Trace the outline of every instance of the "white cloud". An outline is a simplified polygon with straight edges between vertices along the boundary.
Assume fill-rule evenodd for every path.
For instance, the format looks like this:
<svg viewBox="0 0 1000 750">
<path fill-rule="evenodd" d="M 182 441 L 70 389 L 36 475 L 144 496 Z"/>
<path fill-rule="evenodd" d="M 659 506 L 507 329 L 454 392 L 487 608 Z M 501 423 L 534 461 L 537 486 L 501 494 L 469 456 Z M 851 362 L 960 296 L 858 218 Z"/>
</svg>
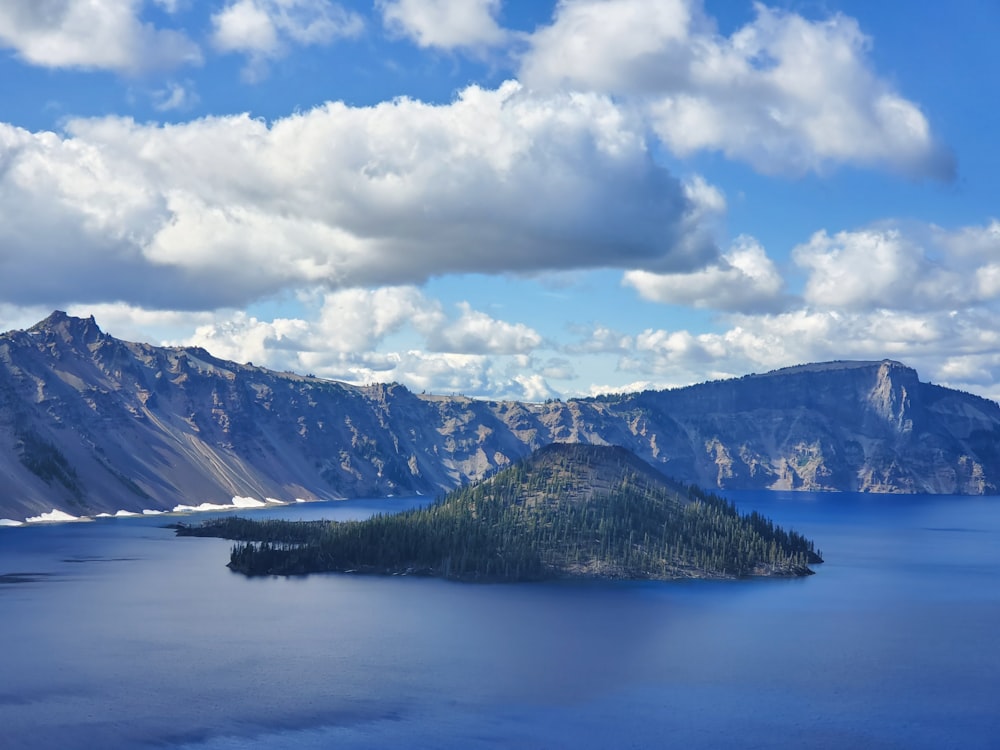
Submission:
<svg viewBox="0 0 1000 750">
<path fill-rule="evenodd" d="M 376 382 L 403 382 L 411 391 L 441 394 L 460 394 L 478 398 L 542 400 L 556 395 L 540 373 L 531 372 L 532 367 L 517 358 L 443 352 L 429 352 L 415 349 L 383 353 L 377 352 L 341 354 L 334 358 L 318 353 L 302 355 L 303 371 L 326 377 L 361 384 Z"/>
<path fill-rule="evenodd" d="M 440 302 L 428 298 L 416 287 L 384 287 L 375 289 L 346 289 L 325 295 L 316 329 L 311 337 L 313 348 L 320 351 L 328 349 L 341 352 L 352 352 L 372 350 L 387 336 L 409 325 L 420 336 L 434 335 L 447 321 Z"/>
<path fill-rule="evenodd" d="M 212 21 L 214 28 L 213 41 L 217 49 L 226 52 L 247 52 L 268 56 L 276 54 L 279 46 L 278 31 L 265 7 L 251 0 L 238 0 L 213 15 Z"/>
<path fill-rule="evenodd" d="M 495 319 L 484 313 L 472 309 L 468 303 L 460 303 L 461 315 L 459 319 L 435 332 L 429 343 L 432 349 L 439 351 L 452 351 L 478 353 L 507 354 L 527 353 L 537 348 L 542 344 L 542 338 L 536 331 L 521 323 L 514 324 Z"/>
<path fill-rule="evenodd" d="M 545 364 L 533 362 L 530 354 L 544 343 L 539 335 L 525 325 L 495 319 L 463 303 L 457 307 L 458 316 L 448 316 L 440 302 L 427 296 L 414 287 L 385 287 L 377 289 L 350 289 L 324 294 L 304 318 L 263 320 L 242 312 L 223 311 L 205 321 L 190 317 L 194 332 L 168 343 L 199 346 L 224 359 L 242 362 L 248 361 L 277 370 L 289 370 L 359 383 L 398 380 L 416 389 L 455 391 L 482 396 L 549 397 L 554 393 L 545 381 Z"/>
<path fill-rule="evenodd" d="M 52 68 L 74 68 L 108 70 L 132 74 L 150 70 L 167 69 L 188 64 L 200 64 L 202 58 L 198 46 L 182 32 L 157 28 L 139 18 L 144 0 L 9 0 L 0 4 L 0 46 L 13 49 L 22 60 L 33 65 Z"/>
<path fill-rule="evenodd" d="M 151 96 L 154 109 L 162 112 L 189 109 L 198 103 L 199 98 L 193 89 L 192 83 L 184 84 L 171 81 L 163 88 L 152 92 Z"/>
<path fill-rule="evenodd" d="M 240 305 L 290 289 L 419 283 L 435 275 L 466 272 L 491 273 L 613 267 L 684 271 L 699 267 L 717 252 L 698 222 L 705 208 L 688 197 L 691 192 L 649 158 L 641 127 L 606 97 L 591 95 L 534 96 L 510 82 L 493 91 L 471 86 L 451 104 L 435 105 L 404 99 L 365 108 L 333 103 L 269 123 L 243 116 L 212 117 L 174 125 L 139 124 L 124 117 L 70 121 L 65 134 L 35 133 L 0 124 L 0 246 L 5 262 L 0 293 L 16 304 L 115 301 L 161 309 L 210 309 Z"/>
<path fill-rule="evenodd" d="M 524 375 L 520 374 L 514 376 L 513 380 L 521 389 L 521 394 L 518 400 L 524 400 L 533 402 L 537 402 L 554 397 L 557 395 L 540 374 Z"/>
<path fill-rule="evenodd" d="M 566 346 L 567 351 L 576 354 L 625 353 L 634 345 L 632 337 L 603 325 L 598 325 L 589 330 L 579 332 L 583 334 L 580 342 Z"/>
<path fill-rule="evenodd" d="M 226 6 L 212 15 L 213 45 L 220 51 L 246 54 L 250 59 L 244 75 L 252 79 L 262 76 L 266 71 L 266 61 L 283 56 L 292 45 L 326 45 L 337 39 L 355 37 L 363 31 L 364 21 L 359 14 L 345 10 L 340 4 L 324 0 L 231 0 Z"/>
<path fill-rule="evenodd" d="M 1000 266 L 997 259 L 1000 248 L 1000 225 L 994 222 L 982 227 L 967 227 L 952 231 L 916 225 L 905 228 L 889 224 L 862 230 L 839 232 L 832 236 L 823 231 L 817 233 L 806 243 L 795 248 L 793 254 L 794 261 L 809 272 L 804 294 L 806 302 L 819 308 L 850 310 L 892 309 L 930 311 L 957 308 L 1000 300 Z"/>
<path fill-rule="evenodd" d="M 644 299 L 662 303 L 736 312 L 745 312 L 773 310 L 783 304 L 781 296 L 785 281 L 763 248 L 752 237 L 738 237 L 730 252 L 722 255 L 717 263 L 696 271 L 680 274 L 660 274 L 639 270 L 627 271 L 622 282 L 635 288 Z"/>
<path fill-rule="evenodd" d="M 262 321 L 243 312 L 234 312 L 231 318 L 213 321 L 197 327 L 193 334 L 173 343 L 188 346 L 200 346 L 215 356 L 223 359 L 240 362 L 248 362 L 278 370 L 291 370 L 301 372 L 301 353 L 306 350 L 310 329 L 308 324 L 302 320 L 278 318 L 270 321 Z"/>
<path fill-rule="evenodd" d="M 392 31 L 410 38 L 421 47 L 434 47 L 443 49 L 487 47 L 498 45 L 507 40 L 507 33 L 499 27 L 496 20 L 501 4 L 501 0 L 376 0 L 376 5 L 381 12 L 386 27 Z"/>
<path fill-rule="evenodd" d="M 528 86 L 543 90 L 568 88 L 609 93 L 624 97 L 643 110 L 658 135 L 669 148 L 681 156 L 702 150 L 719 151 L 764 173 L 802 174 L 842 163 L 886 167 L 910 175 L 951 179 L 954 167 L 951 156 L 934 141 L 928 121 L 918 107 L 895 92 L 872 68 L 868 55 L 869 41 L 854 19 L 838 14 L 816 21 L 756 3 L 754 20 L 727 37 L 719 34 L 698 0 L 562 0 L 551 25 L 536 31 L 521 64 L 521 78 Z"/>
<path fill-rule="evenodd" d="M 719 332 L 697 333 L 684 330 L 647 329 L 635 337 L 635 345 L 620 357 L 619 369 L 659 384 L 687 384 L 711 379 L 760 372 L 798 364 L 839 359 L 877 360 L 895 358 L 917 369 L 922 379 L 998 398 L 1000 391 L 996 384 L 1000 363 L 1000 313 L 982 308 L 960 312 L 905 312 L 886 309 L 846 313 L 803 309 L 772 315 L 740 315 L 730 318 L 729 327 Z"/>
<path fill-rule="evenodd" d="M 562 87 L 624 93 L 657 92 L 674 82 L 683 84 L 691 55 L 690 40 L 697 32 L 704 37 L 709 29 L 707 20 L 695 16 L 698 7 L 687 0 L 562 0 L 557 6 L 553 23 L 535 31 L 530 40 L 531 47 L 522 60 L 521 77 L 528 85 L 544 87 Z"/>
</svg>

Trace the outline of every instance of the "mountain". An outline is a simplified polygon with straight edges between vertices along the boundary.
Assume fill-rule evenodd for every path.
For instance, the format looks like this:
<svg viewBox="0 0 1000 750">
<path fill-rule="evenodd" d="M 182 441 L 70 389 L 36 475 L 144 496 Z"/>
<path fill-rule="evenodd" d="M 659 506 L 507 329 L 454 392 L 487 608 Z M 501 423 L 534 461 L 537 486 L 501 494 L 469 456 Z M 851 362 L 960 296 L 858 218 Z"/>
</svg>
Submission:
<svg viewBox="0 0 1000 750">
<path fill-rule="evenodd" d="M 897 362 L 835 362 L 802 366 L 671 390 L 532 404 L 416 394 L 395 383 L 361 387 L 221 360 L 198 348 L 164 347 L 121 341 L 101 331 L 96 322 L 56 312 L 28 330 L 0 333 L 0 518 L 22 519 L 55 509 L 74 515 L 228 502 L 235 496 L 280 499 L 436 494 L 483 477 L 552 442 L 574 442 L 623 446 L 672 476 L 704 486 L 743 489 L 857 490 L 874 492 L 996 494 L 1000 485 L 1000 408 L 992 401 L 919 381 L 915 371 Z"/>
<path fill-rule="evenodd" d="M 455 490 L 431 506 L 363 521 L 339 522 L 254 521 L 228 516 L 193 527 L 177 525 L 178 535 L 218 536 L 247 542 L 233 547 L 229 567 L 246 575 L 299 574 L 315 572 L 352 572 L 430 575 L 470 581 L 515 581 L 573 577 L 631 579 L 723 578 L 746 576 L 809 576 L 808 564 L 822 561 L 810 542 L 794 532 L 787 532 L 755 513 L 743 517 L 725 499 L 674 483 L 624 448 L 564 443 L 547 445 L 523 460 L 474 485 Z"/>
</svg>

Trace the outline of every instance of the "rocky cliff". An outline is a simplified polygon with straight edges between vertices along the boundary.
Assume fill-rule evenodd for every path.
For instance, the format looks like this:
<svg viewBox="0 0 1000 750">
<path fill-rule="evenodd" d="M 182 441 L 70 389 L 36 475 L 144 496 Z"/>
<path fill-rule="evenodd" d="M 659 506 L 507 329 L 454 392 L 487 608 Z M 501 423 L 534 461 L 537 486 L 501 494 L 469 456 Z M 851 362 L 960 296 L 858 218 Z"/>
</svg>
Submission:
<svg viewBox="0 0 1000 750">
<path fill-rule="evenodd" d="M 835 362 L 798 367 L 673 390 L 534 404 L 415 394 L 397 384 L 360 387 L 220 360 L 198 348 L 166 348 L 121 341 L 102 332 L 95 321 L 55 313 L 29 330 L 0 334 L 0 518 L 20 519 L 57 508 L 75 515 L 227 502 L 234 496 L 291 499 L 440 493 L 505 466 L 551 441 L 622 445 L 673 476 L 708 487 L 995 494 L 1000 486 L 1000 409 L 995 402 L 918 381 L 917 372 L 896 362 Z"/>
</svg>

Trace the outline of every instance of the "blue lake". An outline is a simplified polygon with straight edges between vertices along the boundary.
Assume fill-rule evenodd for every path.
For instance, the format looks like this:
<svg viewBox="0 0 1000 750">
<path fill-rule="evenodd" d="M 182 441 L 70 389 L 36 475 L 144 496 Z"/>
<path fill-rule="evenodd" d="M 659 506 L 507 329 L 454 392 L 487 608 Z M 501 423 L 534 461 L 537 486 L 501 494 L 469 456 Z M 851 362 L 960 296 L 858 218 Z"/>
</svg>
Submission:
<svg viewBox="0 0 1000 750">
<path fill-rule="evenodd" d="M 247 579 L 227 570 L 229 541 L 174 537 L 162 516 L 0 530 L 0 748 L 14 749 L 137 748 L 232 750 L 239 748 L 901 748 L 998 748 L 1000 735 L 1000 498 L 860 496 L 847 494 L 730 493 L 743 510 L 756 509 L 814 539 L 827 560 L 809 579 L 718 582 L 475 585 L 416 578 L 323 575 L 291 579 Z M 416 499 L 299 505 L 258 511 L 260 515 L 302 518 L 357 518 L 422 502 Z"/>
</svg>

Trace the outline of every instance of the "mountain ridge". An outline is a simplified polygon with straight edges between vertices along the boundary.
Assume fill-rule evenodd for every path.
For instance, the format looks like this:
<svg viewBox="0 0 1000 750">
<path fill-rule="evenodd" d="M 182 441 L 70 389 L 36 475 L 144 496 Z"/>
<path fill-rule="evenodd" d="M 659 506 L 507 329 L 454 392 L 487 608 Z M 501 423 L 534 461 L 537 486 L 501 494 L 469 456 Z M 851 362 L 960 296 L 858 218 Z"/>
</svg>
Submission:
<svg viewBox="0 0 1000 750">
<path fill-rule="evenodd" d="M 222 360 L 197 347 L 161 347 L 119 340 L 102 331 L 94 318 L 76 318 L 57 311 L 29 329 L 0 335 L 0 518 L 21 519 L 54 509 L 77 515 L 225 502 L 234 496 L 320 499 L 444 492 L 493 472 L 554 441 L 624 446 L 668 475 L 709 488 L 835 490 L 902 493 L 997 494 L 1000 486 L 1000 407 L 992 401 L 920 381 L 914 369 L 892 360 L 816 363 L 667 390 L 532 403 L 413 393 L 398 383 L 358 386 Z"/>
</svg>

